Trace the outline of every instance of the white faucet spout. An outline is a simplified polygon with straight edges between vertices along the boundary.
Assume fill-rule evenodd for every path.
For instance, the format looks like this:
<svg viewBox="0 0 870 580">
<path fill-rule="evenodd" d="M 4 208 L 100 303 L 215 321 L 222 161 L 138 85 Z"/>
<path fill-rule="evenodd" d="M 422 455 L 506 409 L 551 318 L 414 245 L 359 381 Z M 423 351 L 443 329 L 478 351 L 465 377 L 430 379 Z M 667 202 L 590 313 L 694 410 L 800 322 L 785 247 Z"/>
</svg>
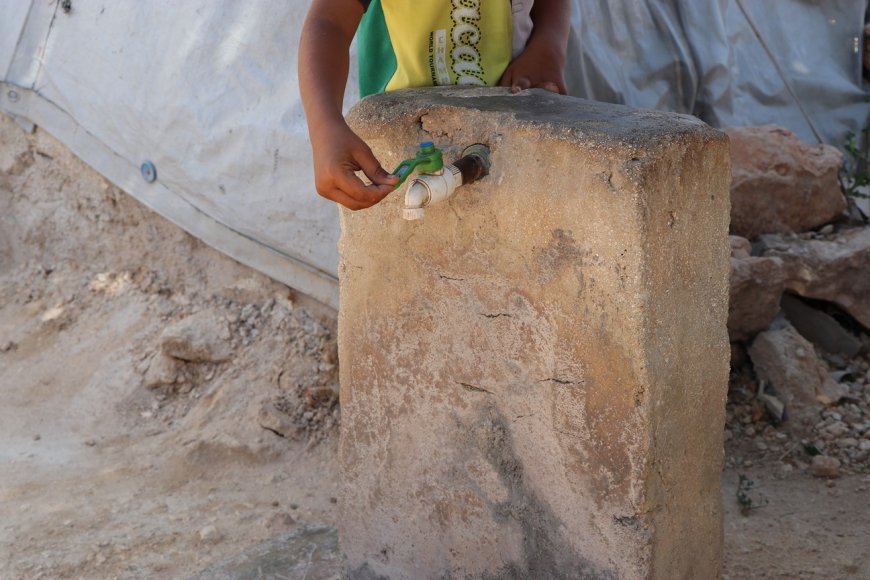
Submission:
<svg viewBox="0 0 870 580">
<path fill-rule="evenodd" d="M 459 169 L 452 165 L 445 165 L 441 174 L 421 174 L 412 181 L 406 193 L 403 214 L 405 220 L 415 220 L 422 219 L 425 214 L 425 208 L 446 199 L 451 196 L 462 183 L 462 177 Z"/>
<path fill-rule="evenodd" d="M 430 202 L 431 194 L 425 180 L 414 180 L 405 195 L 405 208 L 422 208 Z"/>
</svg>

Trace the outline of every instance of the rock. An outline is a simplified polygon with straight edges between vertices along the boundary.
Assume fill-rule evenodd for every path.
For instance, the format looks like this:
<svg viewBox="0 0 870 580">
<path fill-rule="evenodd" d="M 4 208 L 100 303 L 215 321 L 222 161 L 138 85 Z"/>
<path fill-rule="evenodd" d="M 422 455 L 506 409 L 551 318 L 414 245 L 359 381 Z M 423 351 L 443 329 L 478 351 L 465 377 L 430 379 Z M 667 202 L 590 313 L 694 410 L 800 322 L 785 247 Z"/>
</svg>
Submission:
<svg viewBox="0 0 870 580">
<path fill-rule="evenodd" d="M 811 465 L 811 472 L 813 476 L 823 478 L 836 478 L 840 476 L 839 469 L 841 464 L 839 460 L 833 457 L 822 455 L 818 455 L 813 457 Z"/>
<path fill-rule="evenodd" d="M 841 421 L 837 421 L 827 426 L 822 428 L 821 431 L 826 434 L 831 438 L 836 438 L 840 437 L 849 432 L 849 429 L 847 425 Z"/>
<path fill-rule="evenodd" d="M 752 247 L 750 242 L 745 238 L 738 236 L 731 235 L 729 238 L 732 258 L 743 259 L 751 257 L 752 253 Z"/>
<path fill-rule="evenodd" d="M 813 346 L 790 325 L 786 324 L 784 328 L 762 332 L 756 338 L 749 350 L 749 355 L 758 378 L 763 380 L 775 390 L 778 398 L 786 404 L 786 418 L 799 428 L 806 429 L 812 426 L 817 420 L 822 407 L 821 402 L 830 398 L 829 393 L 836 392 L 839 386 L 830 376 L 825 366 L 816 356 Z"/>
<path fill-rule="evenodd" d="M 222 362 L 230 359 L 232 355 L 232 347 L 224 337 L 228 336 L 226 324 L 220 314 L 206 310 L 187 317 L 167 327 L 162 336 L 161 343 L 161 350 L 167 355 L 174 358 L 190 362 Z"/>
<path fill-rule="evenodd" d="M 291 439 L 295 439 L 299 437 L 304 433 L 304 429 L 295 423 L 291 417 L 277 408 L 274 403 L 268 402 L 261 407 L 258 416 L 258 423 L 263 428 L 269 430 L 282 437 Z"/>
<path fill-rule="evenodd" d="M 768 328 L 780 310 L 780 302 L 785 282 L 785 273 L 782 260 L 768 257 L 748 257 L 742 259 L 731 257 L 730 296 L 728 326 L 729 337 L 732 342 L 750 339 L 758 333 Z"/>
<path fill-rule="evenodd" d="M 825 351 L 832 353 L 840 353 L 850 358 L 858 354 L 862 345 L 860 340 L 841 326 L 831 315 L 811 306 L 793 295 L 787 293 L 782 296 L 781 305 L 784 312 L 790 323 L 808 340 Z"/>
<path fill-rule="evenodd" d="M 778 397 L 765 393 L 760 393 L 756 396 L 763 404 L 765 409 L 774 421 L 778 424 L 784 420 L 785 416 L 785 405 Z"/>
<path fill-rule="evenodd" d="M 848 386 L 838 382 L 828 373 L 827 379 L 823 379 L 821 384 L 817 393 L 817 399 L 825 405 L 833 405 L 849 395 L 849 390 Z"/>
<path fill-rule="evenodd" d="M 174 384 L 178 380 L 179 366 L 181 364 L 178 360 L 162 353 L 158 353 L 154 357 L 149 365 L 144 377 L 144 387 L 152 389 Z"/>
<path fill-rule="evenodd" d="M 199 530 L 198 536 L 201 543 L 208 544 L 214 544 L 220 542 L 223 538 L 223 534 L 213 525 L 208 525 Z"/>
<path fill-rule="evenodd" d="M 752 239 L 764 233 L 803 232 L 825 224 L 837 217 L 846 209 L 846 201 L 840 190 L 838 175 L 842 162 L 842 154 L 834 146 L 806 144 L 786 129 L 772 125 L 726 129 L 731 141 L 732 173 L 731 196 L 731 233 Z"/>
<path fill-rule="evenodd" d="M 766 249 L 763 256 L 782 259 L 785 277 L 785 288 L 803 297 L 831 302 L 841 307 L 866 328 L 870 329 L 870 277 L 867 273 L 870 262 L 870 227 L 844 230 L 835 234 L 831 240 L 807 240 L 776 235 L 763 236 L 761 240 Z"/>
<path fill-rule="evenodd" d="M 242 310 L 240 315 L 242 320 L 248 324 L 252 324 L 259 316 L 260 312 L 254 304 L 249 304 L 244 306 Z"/>
</svg>

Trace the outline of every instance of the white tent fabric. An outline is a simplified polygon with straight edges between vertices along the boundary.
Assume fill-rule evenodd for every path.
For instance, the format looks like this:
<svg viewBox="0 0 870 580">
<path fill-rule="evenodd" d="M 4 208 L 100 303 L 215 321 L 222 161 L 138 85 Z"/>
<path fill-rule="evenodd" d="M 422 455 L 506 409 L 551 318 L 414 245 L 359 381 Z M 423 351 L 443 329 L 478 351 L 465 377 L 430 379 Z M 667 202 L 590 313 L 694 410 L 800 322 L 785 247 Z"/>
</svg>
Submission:
<svg viewBox="0 0 870 580">
<path fill-rule="evenodd" d="M 156 211 L 223 252 L 336 308 L 338 301 L 336 244 L 339 234 L 336 206 L 316 196 L 310 164 L 310 148 L 296 81 L 296 48 L 308 1 L 164 0 L 103 2 L 72 0 L 68 13 L 57 0 L 0 0 L 0 110 L 44 127 L 105 176 Z M 568 75 L 573 94 L 637 106 L 692 113 L 717 126 L 779 122 L 811 141 L 815 135 L 834 144 L 849 130 L 858 131 L 868 120 L 868 107 L 861 83 L 859 44 L 867 0 L 575 0 Z M 157 181 L 146 182 L 139 169 L 146 160 L 156 167 Z M 356 99 L 356 79 L 350 79 L 346 105 Z"/>
<path fill-rule="evenodd" d="M 208 0 L 185 1 L 111 2 L 74 1 L 68 14 L 55 3 L 0 0 L 3 39 L 18 38 L 18 43 L 0 43 L 3 86 L 0 108 L 43 126 L 104 175 L 166 217 L 226 253 L 333 306 L 337 306 L 337 209 L 314 193 L 310 164 L 310 151 L 296 79 L 296 49 L 307 2 Z M 158 181 L 148 184 L 140 175 L 139 166 L 147 160 L 156 166 Z"/>
<path fill-rule="evenodd" d="M 787 127 L 809 142 L 824 142 L 841 147 L 848 132 L 858 133 L 867 123 L 870 107 L 862 79 L 862 36 L 868 0 L 575 0 L 568 71 L 570 93 L 588 98 L 695 115 L 714 126 L 721 127 L 774 123 Z"/>
</svg>

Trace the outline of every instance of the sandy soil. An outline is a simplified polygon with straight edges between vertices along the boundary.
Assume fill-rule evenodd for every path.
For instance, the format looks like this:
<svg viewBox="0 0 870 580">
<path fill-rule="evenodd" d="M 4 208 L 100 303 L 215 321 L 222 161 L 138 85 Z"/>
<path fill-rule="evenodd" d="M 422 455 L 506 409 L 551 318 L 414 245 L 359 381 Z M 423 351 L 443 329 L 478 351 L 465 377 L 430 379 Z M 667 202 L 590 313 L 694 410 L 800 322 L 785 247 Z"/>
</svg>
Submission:
<svg viewBox="0 0 870 580">
<path fill-rule="evenodd" d="M 870 476 L 851 475 L 832 481 L 815 478 L 805 473 L 792 473 L 781 477 L 770 464 L 737 470 L 729 469 L 723 475 L 723 500 L 726 511 L 725 524 L 725 577 L 733 580 L 748 578 L 809 579 L 870 578 L 870 492 Z M 751 498 L 759 506 L 743 516 L 736 494 L 741 473 L 754 482 Z"/>
<path fill-rule="evenodd" d="M 207 569 L 210 565 L 303 525 L 335 523 L 337 404 L 333 313 L 206 247 L 102 180 L 44 132 L 28 134 L 0 115 L 0 411 L 0 578 L 185 578 Z M 728 578 L 870 578 L 870 478 L 856 473 L 831 482 L 743 453 L 741 466 L 723 473 Z M 208 351 L 187 361 L 167 356 L 167 335 L 178 335 L 178 324 L 195 319 L 206 323 L 191 328 L 190 344 Z M 753 480 L 754 509 L 743 515 L 735 497 L 740 473 Z"/>
<path fill-rule="evenodd" d="M 41 131 L 30 136 L 0 116 L 0 366 L 0 459 L 0 578 L 112 578 L 184 577 L 203 568 L 211 561 L 304 523 L 334 523 L 336 404 L 327 395 L 337 388 L 333 318 L 325 308 L 307 307 L 285 287 L 243 267 L 196 241 L 107 183 Z M 193 315 L 203 316 L 223 329 L 217 340 L 233 354 L 227 362 L 178 362 L 174 382 L 147 389 L 150 367 L 158 366 L 164 330 Z M 264 405 L 280 416 L 264 422 L 261 413 Z M 261 422 L 277 428 L 290 438 L 261 427 Z"/>
</svg>

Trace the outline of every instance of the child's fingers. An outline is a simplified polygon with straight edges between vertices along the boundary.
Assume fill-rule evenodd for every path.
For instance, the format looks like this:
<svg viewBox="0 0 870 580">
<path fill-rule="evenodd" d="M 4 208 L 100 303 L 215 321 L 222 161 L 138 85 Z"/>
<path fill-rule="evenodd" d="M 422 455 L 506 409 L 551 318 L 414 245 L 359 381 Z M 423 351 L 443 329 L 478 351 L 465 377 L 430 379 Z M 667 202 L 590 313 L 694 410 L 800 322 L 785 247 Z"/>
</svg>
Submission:
<svg viewBox="0 0 870 580">
<path fill-rule="evenodd" d="M 502 76 L 498 84 L 499 86 L 506 87 L 510 87 L 511 93 L 517 93 L 523 90 L 527 89 L 531 86 L 531 82 L 526 76 L 515 76 L 514 69 L 510 66 Z"/>
<path fill-rule="evenodd" d="M 546 81 L 535 85 L 535 88 L 540 88 L 552 92 L 560 94 L 567 94 L 563 86 L 556 82 L 550 81 Z"/>
<path fill-rule="evenodd" d="M 323 197 L 340 204 L 352 210 L 357 210 L 371 207 L 377 203 L 393 190 L 393 185 L 365 185 L 355 174 L 353 168 L 346 168 L 337 172 L 332 173 L 317 181 L 316 186 L 317 192 Z"/>
<path fill-rule="evenodd" d="M 369 207 L 364 204 L 354 199 L 340 190 L 334 189 L 327 195 L 322 196 L 349 209 L 355 211 Z"/>
<path fill-rule="evenodd" d="M 342 205 L 350 209 L 355 210 L 364 208 L 363 204 L 359 202 L 337 187 L 331 179 L 323 181 L 317 181 L 316 186 L 317 192 L 321 197 Z"/>
<path fill-rule="evenodd" d="M 335 190 L 335 195 L 332 199 L 332 201 L 336 202 L 353 211 L 357 211 L 371 207 L 377 203 L 377 202 L 362 201 L 358 200 L 339 190 Z"/>
<path fill-rule="evenodd" d="M 393 187 L 399 179 L 397 176 L 391 175 L 385 170 L 367 146 L 362 146 L 353 152 L 354 158 L 366 176 L 371 180 L 373 184 Z"/>
<path fill-rule="evenodd" d="M 528 78 L 523 76 L 513 80 L 511 84 L 511 92 L 516 93 L 527 89 L 531 87 L 531 82 Z"/>
<path fill-rule="evenodd" d="M 505 87 L 510 87 L 512 83 L 512 76 L 513 72 L 512 67 L 509 66 L 504 72 L 501 77 L 498 83 L 498 86 Z"/>
<path fill-rule="evenodd" d="M 334 185 L 342 193 L 353 199 L 357 204 L 357 208 L 350 205 L 342 204 L 351 209 L 361 209 L 373 206 L 379 202 L 393 190 L 393 185 L 384 185 L 376 184 L 366 185 L 352 172 L 335 175 Z"/>
</svg>

